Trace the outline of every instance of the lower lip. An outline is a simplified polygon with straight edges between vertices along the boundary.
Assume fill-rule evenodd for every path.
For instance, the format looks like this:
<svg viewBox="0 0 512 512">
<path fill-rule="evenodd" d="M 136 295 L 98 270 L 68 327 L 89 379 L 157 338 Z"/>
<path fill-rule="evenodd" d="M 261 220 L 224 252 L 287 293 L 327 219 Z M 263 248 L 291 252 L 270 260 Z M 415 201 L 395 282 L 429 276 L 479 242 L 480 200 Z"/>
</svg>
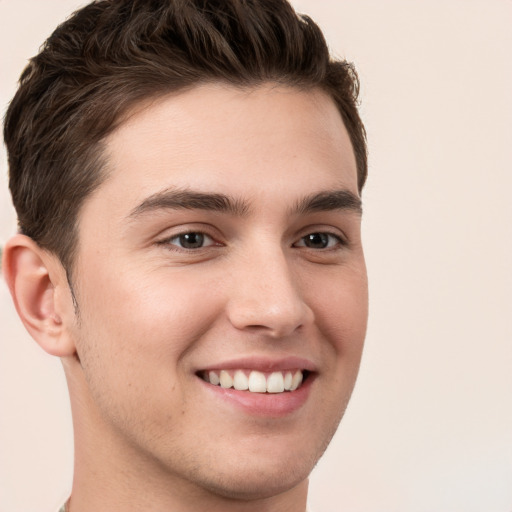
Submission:
<svg viewBox="0 0 512 512">
<path fill-rule="evenodd" d="M 254 393 L 247 391 L 240 391 L 233 388 L 223 388 L 220 386 L 215 386 L 201 379 L 200 380 L 207 390 L 218 398 L 237 407 L 242 409 L 245 413 L 256 416 L 281 417 L 291 414 L 301 408 L 307 401 L 315 375 L 309 374 L 308 378 L 304 381 L 301 387 L 294 391 L 286 391 L 282 393 Z"/>
</svg>

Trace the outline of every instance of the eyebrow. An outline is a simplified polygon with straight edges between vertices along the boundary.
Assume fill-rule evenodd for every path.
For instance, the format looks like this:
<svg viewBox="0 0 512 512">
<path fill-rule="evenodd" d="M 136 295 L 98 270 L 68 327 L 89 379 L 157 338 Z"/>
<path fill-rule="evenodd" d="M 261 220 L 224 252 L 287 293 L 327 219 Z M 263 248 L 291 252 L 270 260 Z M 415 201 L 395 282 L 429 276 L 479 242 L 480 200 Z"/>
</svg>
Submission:
<svg viewBox="0 0 512 512">
<path fill-rule="evenodd" d="M 165 209 L 195 209 L 225 213 L 241 217 L 246 216 L 249 212 L 250 208 L 248 203 L 219 193 L 208 193 L 186 190 L 167 189 L 151 195 L 145 199 L 130 212 L 128 219 L 134 219 L 145 214 Z M 362 203 L 360 198 L 349 190 L 336 190 L 334 191 L 324 191 L 310 195 L 297 202 L 290 212 L 294 214 L 306 214 L 315 212 L 339 210 L 349 210 L 362 215 Z"/>
<path fill-rule="evenodd" d="M 237 216 L 245 216 L 249 209 L 248 204 L 240 200 L 231 198 L 227 195 L 215 193 L 207 193 L 185 190 L 167 189 L 156 193 L 148 197 L 132 210 L 128 217 L 132 219 L 148 213 L 164 209 L 195 209 L 218 212 L 228 213 Z"/>
<path fill-rule="evenodd" d="M 357 195 L 350 191 L 343 189 L 344 190 L 325 191 L 313 194 L 306 197 L 297 203 L 293 211 L 299 214 L 304 214 L 324 211 L 345 210 L 352 211 L 362 216 L 362 201 Z"/>
</svg>

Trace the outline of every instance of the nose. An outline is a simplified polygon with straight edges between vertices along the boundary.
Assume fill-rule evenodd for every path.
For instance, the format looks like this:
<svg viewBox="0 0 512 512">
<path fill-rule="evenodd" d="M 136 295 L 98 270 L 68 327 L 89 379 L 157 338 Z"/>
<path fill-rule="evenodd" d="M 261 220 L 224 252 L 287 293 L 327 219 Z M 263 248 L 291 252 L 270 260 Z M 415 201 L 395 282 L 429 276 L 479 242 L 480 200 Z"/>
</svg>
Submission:
<svg viewBox="0 0 512 512">
<path fill-rule="evenodd" d="M 290 263 L 281 249 L 271 254 L 267 252 L 256 252 L 232 269 L 231 275 L 232 283 L 230 298 L 227 305 L 227 313 L 231 323 L 236 329 L 255 332 L 273 338 L 281 338 L 292 334 L 302 327 L 313 321 L 313 312 L 304 299 L 298 276 L 294 274 Z"/>
</svg>

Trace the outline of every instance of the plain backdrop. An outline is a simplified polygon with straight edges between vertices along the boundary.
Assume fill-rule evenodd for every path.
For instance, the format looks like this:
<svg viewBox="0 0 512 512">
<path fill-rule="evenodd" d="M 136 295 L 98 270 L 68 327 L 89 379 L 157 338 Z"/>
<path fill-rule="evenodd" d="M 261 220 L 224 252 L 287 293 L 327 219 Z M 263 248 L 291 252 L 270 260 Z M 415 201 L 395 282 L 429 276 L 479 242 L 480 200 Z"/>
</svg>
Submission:
<svg viewBox="0 0 512 512">
<path fill-rule="evenodd" d="M 512 512 L 512 0 L 298 0 L 293 4 L 321 24 L 334 53 L 356 63 L 362 83 L 362 114 L 369 133 L 370 175 L 365 194 L 364 232 L 370 281 L 370 317 L 366 348 L 358 383 L 339 432 L 311 477 L 310 504 L 316 512 Z M 59 361 L 43 353 L 21 326 L 2 280 L 0 290 L 0 512 L 54 512 L 69 492 L 72 475 L 72 433 L 66 385 Z M 0 0 L 0 108 L 3 114 L 22 68 L 57 24 L 81 4 L 75 0 Z M 5 148 L 0 155 L 0 242 L 4 242 L 17 228 L 7 188 Z"/>
</svg>

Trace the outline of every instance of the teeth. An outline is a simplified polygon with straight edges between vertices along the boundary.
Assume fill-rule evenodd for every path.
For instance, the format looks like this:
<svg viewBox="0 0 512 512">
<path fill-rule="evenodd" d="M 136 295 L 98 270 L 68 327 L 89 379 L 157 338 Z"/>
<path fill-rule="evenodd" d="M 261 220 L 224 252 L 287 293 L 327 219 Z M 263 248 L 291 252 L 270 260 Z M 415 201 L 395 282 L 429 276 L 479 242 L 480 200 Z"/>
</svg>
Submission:
<svg viewBox="0 0 512 512">
<path fill-rule="evenodd" d="M 264 393 L 267 391 L 266 384 L 266 379 L 264 374 L 260 372 L 256 371 L 252 371 L 249 376 L 249 391 L 253 392 Z"/>
<path fill-rule="evenodd" d="M 284 380 L 282 372 L 273 372 L 269 377 L 267 383 L 267 393 L 282 393 L 284 390 Z"/>
<path fill-rule="evenodd" d="M 299 387 L 302 382 L 303 378 L 303 375 L 301 371 L 297 371 L 293 376 L 291 387 L 290 386 L 290 391 L 294 391 L 295 390 Z"/>
<path fill-rule="evenodd" d="M 233 384 L 233 380 L 232 378 L 227 371 L 223 370 L 220 373 L 220 383 L 221 387 L 226 388 L 231 388 Z"/>
<path fill-rule="evenodd" d="M 284 389 L 288 391 L 292 389 L 291 388 L 293 376 L 291 372 L 286 372 L 286 374 L 284 378 Z M 213 383 L 210 378 L 210 383 L 211 381 L 213 385 Z"/>
<path fill-rule="evenodd" d="M 218 385 L 220 384 L 220 380 L 219 377 L 216 372 L 212 371 L 210 371 L 209 374 L 209 379 L 210 383 L 214 385 Z"/>
<path fill-rule="evenodd" d="M 248 389 L 249 387 L 249 382 L 247 377 L 243 371 L 239 370 L 237 370 L 234 375 L 233 381 L 233 385 L 236 390 L 240 390 L 244 391 Z"/>
<path fill-rule="evenodd" d="M 220 373 L 213 371 L 209 371 L 205 376 L 205 380 L 216 386 L 219 385 L 223 388 L 233 388 L 237 390 L 258 393 L 281 393 L 285 391 L 295 391 L 301 384 L 303 380 L 303 373 L 300 369 L 292 373 L 291 371 L 281 372 L 277 371 L 272 373 L 266 377 L 264 373 L 257 371 L 252 371 L 248 374 L 242 370 L 236 370 L 233 375 L 225 370 L 221 370 Z"/>
</svg>

